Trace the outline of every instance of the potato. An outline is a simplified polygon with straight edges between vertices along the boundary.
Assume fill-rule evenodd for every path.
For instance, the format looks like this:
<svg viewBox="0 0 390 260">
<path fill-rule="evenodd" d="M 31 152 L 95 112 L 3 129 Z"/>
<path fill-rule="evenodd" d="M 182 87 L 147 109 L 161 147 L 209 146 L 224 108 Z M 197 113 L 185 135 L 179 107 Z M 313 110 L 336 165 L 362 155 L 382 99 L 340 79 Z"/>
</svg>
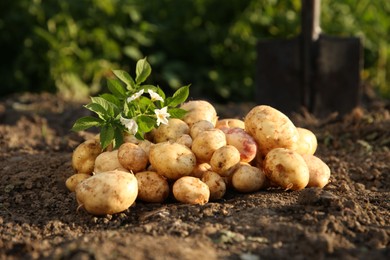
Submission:
<svg viewBox="0 0 390 260">
<path fill-rule="evenodd" d="M 298 130 L 299 137 L 295 151 L 302 155 L 304 154 L 308 154 L 313 155 L 315 152 L 317 148 L 317 139 L 313 132 L 307 129 L 303 128 L 297 127 L 297 132 Z"/>
<path fill-rule="evenodd" d="M 250 135 L 244 130 L 240 128 L 221 128 L 221 130 L 225 133 L 226 139 L 227 144 L 236 147 L 240 153 L 240 161 L 243 162 L 250 162 L 256 157 L 257 151 L 257 144 L 254 138 Z"/>
<path fill-rule="evenodd" d="M 149 159 L 152 166 L 158 173 L 166 177 L 166 178 L 175 180 L 181 177 L 186 176 L 191 174 L 197 162 L 194 154 L 189 148 L 184 145 L 176 143 L 166 142 L 161 142 L 163 143 L 158 143 L 152 146 L 150 150 Z"/>
<path fill-rule="evenodd" d="M 124 143 L 119 147 L 118 152 L 118 159 L 121 165 L 126 169 L 133 172 L 134 173 L 145 170 L 147 166 L 148 162 L 148 157 L 144 150 L 139 145 L 131 143 Z"/>
<path fill-rule="evenodd" d="M 145 202 L 157 203 L 161 203 L 166 200 L 170 192 L 170 188 L 166 179 L 166 178 L 153 171 L 143 171 L 135 174 L 138 184 L 138 195 L 137 199 L 141 200 Z"/>
<path fill-rule="evenodd" d="M 183 135 L 176 140 L 175 142 L 186 146 L 189 148 L 193 147 L 192 146 L 193 139 L 192 139 L 190 135 L 186 134 Z"/>
<path fill-rule="evenodd" d="M 74 174 L 67 179 L 65 183 L 65 184 L 69 191 L 74 192 L 76 188 L 77 185 L 82 181 L 90 177 L 91 177 L 91 175 L 82 173 L 76 173 L 78 174 Z"/>
<path fill-rule="evenodd" d="M 222 130 L 216 129 L 210 129 L 212 130 L 207 130 L 200 133 L 199 134 L 193 141 L 191 149 L 195 153 L 196 157 L 199 161 L 200 162 L 209 162 L 214 152 L 221 147 L 225 146 L 226 144 L 226 139 L 225 135 Z"/>
<path fill-rule="evenodd" d="M 226 145 L 226 146 L 221 147 L 214 152 L 210 160 L 210 164 L 213 171 L 221 175 L 222 176 L 230 176 L 232 172 L 235 168 L 240 162 L 240 152 L 234 146 L 230 145 Z"/>
<path fill-rule="evenodd" d="M 103 172 L 115 170 L 127 171 L 129 170 L 125 169 L 119 161 L 118 156 L 118 150 L 114 150 L 112 151 L 106 151 L 98 155 L 95 160 L 94 171 L 94 173 L 98 173 Z"/>
<path fill-rule="evenodd" d="M 310 174 L 309 181 L 306 187 L 317 187 L 322 188 L 328 184 L 329 182 L 330 177 L 331 173 L 330 169 L 326 163 L 324 162 L 319 158 L 313 155 L 309 154 L 304 154 L 302 156 L 306 163 L 308 167 L 309 171 L 309 176 Z"/>
<path fill-rule="evenodd" d="M 193 100 L 182 104 L 180 108 L 186 110 L 187 112 L 183 118 L 182 120 L 187 123 L 191 128 L 194 123 L 195 123 L 202 120 L 206 120 L 212 122 L 214 126 L 215 126 L 217 119 L 217 113 L 213 105 L 206 101 L 202 100 Z"/>
<path fill-rule="evenodd" d="M 132 173 L 115 170 L 115 171 L 102 172 L 80 182 L 76 187 L 75 191 L 78 204 L 91 214 L 96 215 L 115 214 L 124 211 L 132 205 L 136 199 L 138 192 L 138 187 L 137 180 Z"/>
<path fill-rule="evenodd" d="M 289 118 L 281 112 L 274 108 L 264 105 L 253 107 L 245 117 L 245 129 L 256 141 L 258 145 L 258 149 L 261 154 L 265 155 L 274 148 L 286 148 L 294 150 L 297 144 L 299 136 L 297 129 Z"/>
<path fill-rule="evenodd" d="M 307 185 L 309 181 L 310 176 L 308 167 L 305 161 L 300 154 L 294 151 L 284 148 L 275 148 L 269 152 L 266 156 L 264 160 L 264 170 L 267 177 L 272 182 L 286 190 L 300 190 L 304 189 Z"/>
<path fill-rule="evenodd" d="M 210 197 L 210 192 L 209 188 L 206 183 L 203 182 L 199 179 L 194 177 L 188 176 L 184 176 L 175 181 L 172 188 L 173 194 L 176 200 L 183 203 L 192 204 L 197 204 L 202 205 L 208 202 Z"/>
<path fill-rule="evenodd" d="M 138 146 L 142 148 L 143 149 L 147 156 L 148 157 L 149 157 L 150 149 L 152 145 L 153 145 L 155 144 L 151 142 L 145 139 L 146 140 L 141 140 L 143 141 L 139 142 Z"/>
<path fill-rule="evenodd" d="M 192 125 L 190 129 L 190 135 L 193 139 L 200 133 L 207 130 L 213 129 L 215 128 L 213 123 L 209 121 L 205 120 L 200 120 Z"/>
<path fill-rule="evenodd" d="M 90 139 L 92 140 L 87 140 L 82 143 L 79 145 L 77 147 L 73 152 L 72 157 L 72 166 L 75 171 L 75 172 L 80 173 L 92 174 L 96 157 L 102 152 L 102 150 L 98 140 L 94 139 Z"/>
<path fill-rule="evenodd" d="M 183 121 L 179 119 L 175 118 L 172 118 L 168 119 L 168 124 L 162 124 L 158 127 L 157 127 L 153 133 L 154 141 L 156 143 L 168 141 L 174 141 L 181 137 L 181 136 L 185 134 L 189 134 L 190 130 L 188 124 Z"/>
<path fill-rule="evenodd" d="M 211 165 L 208 163 L 198 163 L 194 168 L 191 174 L 189 175 L 191 176 L 199 178 L 202 178 L 203 174 L 206 172 L 211 170 Z"/>
<path fill-rule="evenodd" d="M 225 119 L 221 119 L 217 121 L 215 128 L 220 128 L 218 129 L 225 128 L 238 128 L 245 129 L 245 124 L 243 120 L 232 118 L 229 118 Z"/>
<path fill-rule="evenodd" d="M 208 186 L 210 191 L 210 195 L 209 200 L 217 200 L 223 198 L 224 195 L 226 191 L 226 184 L 223 178 L 217 173 L 210 171 L 208 171 L 203 174 L 201 180 Z"/>
<path fill-rule="evenodd" d="M 233 188 L 240 192 L 244 193 L 248 193 L 257 191 L 265 187 L 266 183 L 266 177 L 263 171 L 256 167 L 249 165 L 243 162 L 232 175 L 232 184 Z"/>
</svg>

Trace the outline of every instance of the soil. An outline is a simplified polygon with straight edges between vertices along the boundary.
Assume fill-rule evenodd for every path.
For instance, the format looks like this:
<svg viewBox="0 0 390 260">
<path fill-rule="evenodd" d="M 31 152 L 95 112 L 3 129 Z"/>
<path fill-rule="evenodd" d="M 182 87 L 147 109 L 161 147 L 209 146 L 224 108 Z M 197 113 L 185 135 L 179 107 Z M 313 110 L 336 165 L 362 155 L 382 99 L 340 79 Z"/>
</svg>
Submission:
<svg viewBox="0 0 390 260">
<path fill-rule="evenodd" d="M 29 94 L 25 93 L 0 99 L 0 259 L 240 259 L 245 260 L 268 259 L 390 259 L 390 118 L 389 105 L 384 102 L 370 102 L 367 106 L 355 109 L 352 113 L 343 117 L 331 116 L 322 120 L 304 112 L 290 116 L 295 124 L 312 130 L 318 138 L 319 145 L 316 155 L 328 164 L 332 171 L 331 182 L 323 189 L 307 188 L 301 191 L 286 191 L 274 188 L 244 195 L 230 190 L 222 200 L 210 202 L 202 206 L 181 204 L 171 199 L 163 204 L 150 204 L 137 201 L 134 206 L 119 214 L 96 217 L 77 207 L 74 193 L 69 192 L 64 185 L 65 181 L 73 172 L 71 165 L 71 155 L 74 148 L 94 133 L 74 133 L 69 131 L 76 118 L 89 114 L 80 102 L 69 102 L 50 94 Z M 239 105 L 229 104 L 217 107 L 219 114 L 226 117 L 243 115 L 251 108 L 251 104 Z"/>
</svg>

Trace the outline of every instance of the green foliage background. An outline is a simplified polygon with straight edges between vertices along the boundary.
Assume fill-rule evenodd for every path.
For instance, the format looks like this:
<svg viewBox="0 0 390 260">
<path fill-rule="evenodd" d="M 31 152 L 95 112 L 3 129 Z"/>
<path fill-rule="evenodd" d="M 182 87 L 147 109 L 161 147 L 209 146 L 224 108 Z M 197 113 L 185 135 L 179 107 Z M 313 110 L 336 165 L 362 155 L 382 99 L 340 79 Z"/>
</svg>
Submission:
<svg viewBox="0 0 390 260">
<path fill-rule="evenodd" d="M 297 35 L 300 30 L 300 0 L 147 0 L 14 0 L 0 2 L 0 76 L 1 82 L 0 95 L 23 91 L 58 91 L 66 97 L 76 98 L 99 92 L 112 68 L 133 71 L 137 60 L 146 56 L 153 69 L 151 82 L 159 84 L 164 90 L 175 91 L 179 86 L 192 83 L 191 96 L 204 96 L 219 101 L 244 101 L 253 99 L 256 52 L 256 41 L 265 38 L 287 38 Z M 362 78 L 377 89 L 384 96 L 390 98 L 390 0 L 322 0 L 321 25 L 325 33 L 342 36 L 361 36 L 364 44 L 365 66 Z"/>
</svg>

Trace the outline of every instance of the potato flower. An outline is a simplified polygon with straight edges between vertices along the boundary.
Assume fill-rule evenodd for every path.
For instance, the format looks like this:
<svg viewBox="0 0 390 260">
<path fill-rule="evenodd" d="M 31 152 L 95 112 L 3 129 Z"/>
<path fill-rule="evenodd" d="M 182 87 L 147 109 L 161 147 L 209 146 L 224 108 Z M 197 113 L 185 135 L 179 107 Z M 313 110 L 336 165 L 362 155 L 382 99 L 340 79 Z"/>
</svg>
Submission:
<svg viewBox="0 0 390 260">
<path fill-rule="evenodd" d="M 162 101 L 162 102 L 164 101 L 162 97 L 157 93 L 154 91 L 149 89 L 148 92 L 151 98 L 151 101 Z"/>
<path fill-rule="evenodd" d="M 127 129 L 129 133 L 134 135 L 136 134 L 138 130 L 138 126 L 135 120 L 133 119 L 128 119 L 121 116 L 120 117 L 120 121 L 122 125 L 124 125 Z"/>
<path fill-rule="evenodd" d="M 167 107 L 163 107 L 162 109 L 155 109 L 154 111 L 157 117 L 157 126 L 158 126 L 162 123 L 167 125 L 168 123 L 168 119 L 170 115 L 167 111 Z"/>
</svg>

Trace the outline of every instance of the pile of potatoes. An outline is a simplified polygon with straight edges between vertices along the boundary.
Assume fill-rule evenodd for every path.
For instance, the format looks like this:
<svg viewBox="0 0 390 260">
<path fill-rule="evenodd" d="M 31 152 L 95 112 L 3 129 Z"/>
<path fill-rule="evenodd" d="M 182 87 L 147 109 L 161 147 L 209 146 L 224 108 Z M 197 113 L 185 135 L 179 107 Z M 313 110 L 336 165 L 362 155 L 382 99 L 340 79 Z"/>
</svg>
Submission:
<svg viewBox="0 0 390 260">
<path fill-rule="evenodd" d="M 261 105 L 255 107 L 242 119 L 218 119 L 215 108 L 209 102 L 202 100 L 193 100 L 185 103 L 180 107 L 188 111 L 183 119 L 170 118 L 168 125 L 163 124 L 148 134 L 144 140 L 139 140 L 130 135 L 125 135 L 125 141 L 118 149 L 102 151 L 99 142 L 99 137 L 81 143 L 73 152 L 72 165 L 76 173 L 67 179 L 66 185 L 69 190 L 75 193 L 78 204 L 90 213 L 96 215 L 113 214 L 126 210 L 137 200 L 153 203 L 162 203 L 172 196 L 178 202 L 203 205 L 209 201 L 221 199 L 229 188 L 244 193 L 253 192 L 271 187 L 280 187 L 286 190 L 300 190 L 306 187 L 323 187 L 329 182 L 330 169 L 323 161 L 314 155 L 317 147 L 317 140 L 315 135 L 307 129 L 296 127 L 288 117 L 279 111 L 269 106 Z"/>
</svg>

